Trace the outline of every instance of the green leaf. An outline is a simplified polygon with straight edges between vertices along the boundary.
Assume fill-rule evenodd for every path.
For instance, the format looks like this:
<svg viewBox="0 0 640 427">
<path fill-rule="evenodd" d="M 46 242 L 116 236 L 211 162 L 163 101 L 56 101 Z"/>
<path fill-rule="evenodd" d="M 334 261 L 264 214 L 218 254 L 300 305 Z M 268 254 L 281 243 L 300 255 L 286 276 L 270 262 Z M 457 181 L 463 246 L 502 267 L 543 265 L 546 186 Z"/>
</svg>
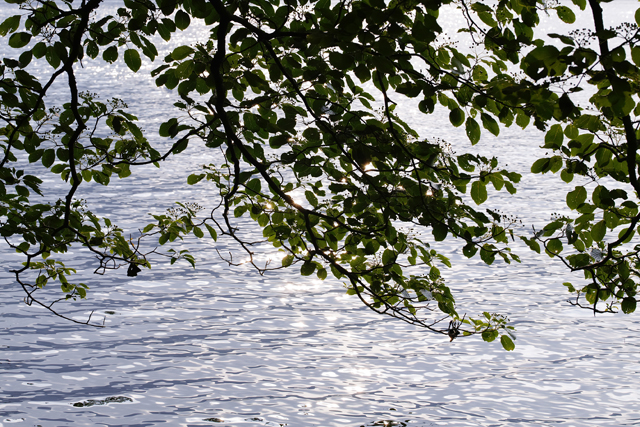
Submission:
<svg viewBox="0 0 640 427">
<path fill-rule="evenodd" d="M 32 36 L 28 33 L 24 32 L 18 32 L 20 33 L 15 33 L 11 35 L 8 42 L 9 46 L 13 48 L 21 48 L 27 45 L 30 41 Z"/>
<path fill-rule="evenodd" d="M 519 237 L 527 244 L 529 248 L 539 254 L 540 254 L 541 250 L 541 248 L 538 242 L 533 238 L 530 239 L 523 236 Z"/>
<path fill-rule="evenodd" d="M 19 244 L 16 249 L 16 252 L 20 252 L 25 253 L 29 250 L 30 246 L 27 242 L 23 242 Z"/>
<path fill-rule="evenodd" d="M 481 133 L 479 125 L 475 119 L 469 117 L 466 121 L 466 133 L 473 146 L 479 142 Z"/>
<path fill-rule="evenodd" d="M 605 211 L 604 214 L 604 219 L 606 224 L 609 229 L 613 229 L 617 227 L 618 226 L 620 221 L 620 217 L 615 212 L 609 211 Z"/>
<path fill-rule="evenodd" d="M 4 38 L 7 34 L 15 32 L 19 28 L 21 17 L 21 15 L 14 15 L 4 20 L 0 26 L 0 36 Z"/>
<path fill-rule="evenodd" d="M 186 60 L 176 67 L 174 71 L 174 74 L 177 79 L 182 80 L 188 79 L 191 75 L 194 69 L 194 60 Z M 179 90 L 180 92 L 180 87 Z"/>
<path fill-rule="evenodd" d="M 457 127 L 461 126 L 464 122 L 465 118 L 465 115 L 463 111 L 459 108 L 454 108 L 454 109 L 450 111 L 449 118 L 450 121 L 453 126 Z"/>
<path fill-rule="evenodd" d="M 550 167 L 550 159 L 548 158 L 543 158 L 535 161 L 531 168 L 531 172 L 534 173 L 543 173 L 548 171 Z"/>
<path fill-rule="evenodd" d="M 504 349 L 508 351 L 512 351 L 515 349 L 515 345 L 512 340 L 508 335 L 502 335 L 500 338 L 501 343 Z"/>
<path fill-rule="evenodd" d="M 463 247 L 463 253 L 467 258 L 471 258 L 472 257 L 477 253 L 478 249 L 476 245 L 472 243 L 469 243 Z"/>
<path fill-rule="evenodd" d="M 562 126 L 558 124 L 554 124 L 547 132 L 545 136 L 545 143 L 544 148 L 554 149 L 555 150 L 561 148 L 564 137 Z"/>
<path fill-rule="evenodd" d="M 563 246 L 561 240 L 556 238 L 551 240 L 547 243 L 546 248 L 549 254 L 556 255 L 563 251 Z"/>
<path fill-rule="evenodd" d="M 485 183 L 478 180 L 473 182 L 471 186 L 471 190 L 470 194 L 475 203 L 479 205 L 486 201 L 488 196 Z"/>
<path fill-rule="evenodd" d="M 346 70 L 351 68 L 354 65 L 353 58 L 349 55 L 338 52 L 329 52 L 329 61 L 333 67 L 339 70 Z"/>
<path fill-rule="evenodd" d="M 628 314 L 633 313 L 636 309 L 636 307 L 637 303 L 635 298 L 631 297 L 627 297 L 622 300 L 621 306 L 623 313 Z"/>
<path fill-rule="evenodd" d="M 206 175 L 204 174 L 192 174 L 187 178 L 187 182 L 189 185 L 193 185 L 197 183 L 203 179 Z"/>
<path fill-rule="evenodd" d="M 565 6 L 559 6 L 556 8 L 556 12 L 559 18 L 564 22 L 568 24 L 570 24 L 574 23 L 576 18 L 574 13 L 573 12 L 569 7 Z"/>
<path fill-rule="evenodd" d="M 571 139 L 575 139 L 579 137 L 579 131 L 577 127 L 573 125 L 567 125 L 564 131 L 564 135 Z"/>
<path fill-rule="evenodd" d="M 168 41 L 171 39 L 171 32 L 167 26 L 167 25 L 161 22 L 157 24 L 157 31 L 163 40 Z"/>
<path fill-rule="evenodd" d="M 441 241 L 445 240 L 448 233 L 448 228 L 446 224 L 440 222 L 436 222 L 438 223 L 433 224 L 432 233 L 436 241 Z"/>
<path fill-rule="evenodd" d="M 159 135 L 163 137 L 175 136 L 175 131 L 178 127 L 178 123 L 177 119 L 173 118 L 172 118 L 167 121 L 161 124 L 159 130 Z"/>
<path fill-rule="evenodd" d="M 491 115 L 484 113 L 482 113 L 481 116 L 483 127 L 486 129 L 495 136 L 499 135 L 500 130 L 499 126 L 497 122 Z"/>
<path fill-rule="evenodd" d="M 569 183 L 573 180 L 574 174 L 569 172 L 567 169 L 563 169 L 561 173 L 561 178 L 565 183 Z"/>
<path fill-rule="evenodd" d="M 194 49 L 189 46 L 179 46 L 173 50 L 171 54 L 171 58 L 176 61 L 182 60 L 190 55 L 194 52 Z"/>
<path fill-rule="evenodd" d="M 314 273 L 314 272 L 316 268 L 316 264 L 312 262 L 307 261 L 301 266 L 301 270 L 300 271 L 302 276 L 308 276 Z"/>
<path fill-rule="evenodd" d="M 574 190 L 568 193 L 566 197 L 566 202 L 568 207 L 573 210 L 577 209 L 581 204 L 585 202 L 587 197 L 587 193 L 586 189 L 582 186 L 576 186 Z"/>
<path fill-rule="evenodd" d="M 127 49 L 124 54 L 124 60 L 127 65 L 132 71 L 136 72 L 140 69 L 141 65 L 141 59 L 139 54 L 137 50 L 133 49 Z"/>
<path fill-rule="evenodd" d="M 305 190 L 305 196 L 307 200 L 314 208 L 318 206 L 318 200 L 314 193 L 311 191 L 307 190 L 306 192 Z"/>
<path fill-rule="evenodd" d="M 637 65 L 636 66 L 640 67 L 640 47 L 636 46 L 635 45 L 632 49 L 631 47 L 631 59 L 633 59 L 633 63 Z"/>
<path fill-rule="evenodd" d="M 194 227 L 193 230 L 194 235 L 199 238 L 205 237 L 204 236 L 204 234 L 202 230 L 198 227 Z"/>
<path fill-rule="evenodd" d="M 163 234 L 159 237 L 158 242 L 161 245 L 163 245 L 168 242 L 170 236 L 168 233 L 164 233 L 166 234 Z"/>
<path fill-rule="evenodd" d="M 214 241 L 217 241 L 217 233 L 215 229 L 211 226 L 209 224 L 205 224 L 206 227 L 210 235 Z"/>
<path fill-rule="evenodd" d="M 118 54 L 118 50 L 116 46 L 109 46 L 103 53 L 103 59 L 107 62 L 112 63 L 117 60 Z"/>
<path fill-rule="evenodd" d="M 385 249 L 382 256 L 382 261 L 384 265 L 389 265 L 395 262 L 397 257 L 394 251 L 390 249 Z"/>
<path fill-rule="evenodd" d="M 39 42 L 34 45 L 32 51 L 35 58 L 39 59 L 45 56 L 47 52 L 47 45 L 43 42 Z"/>
<path fill-rule="evenodd" d="M 292 264 L 294 260 L 294 256 L 291 254 L 289 254 L 282 258 L 282 265 L 283 267 L 287 267 L 291 265 Z"/>
<path fill-rule="evenodd" d="M 586 6 L 586 1 L 588 0 L 572 0 L 573 3 L 578 6 L 581 10 L 585 10 Z"/>
<path fill-rule="evenodd" d="M 631 240 L 635 233 L 635 230 L 632 230 L 629 234 L 622 242 L 623 244 L 627 243 Z M 618 237 L 620 240 L 626 234 L 629 229 L 630 228 L 625 228 L 619 232 Z"/>
<path fill-rule="evenodd" d="M 248 194 L 253 196 L 259 194 L 261 190 L 261 182 L 259 178 L 255 178 L 251 180 L 246 184 L 247 191 L 249 189 Z"/>
<path fill-rule="evenodd" d="M 97 44 L 94 41 L 90 40 L 87 44 L 85 50 L 87 54 L 90 58 L 94 59 L 98 56 L 99 52 L 99 48 Z"/>
<path fill-rule="evenodd" d="M 592 227 L 591 234 L 592 239 L 597 242 L 601 241 L 604 239 L 606 232 L 606 224 L 604 220 L 603 220 L 597 223 Z"/>
<path fill-rule="evenodd" d="M 52 166 L 55 160 L 55 153 L 54 149 L 46 149 L 42 155 L 42 163 L 44 167 L 49 168 Z"/>
<path fill-rule="evenodd" d="M 265 227 L 269 224 L 269 220 L 270 218 L 268 214 L 264 213 L 263 213 L 258 216 L 258 223 L 261 227 Z"/>
<path fill-rule="evenodd" d="M 57 53 L 55 48 L 52 46 L 48 46 L 46 49 L 46 53 L 45 57 L 48 63 L 55 69 L 56 69 L 60 66 L 61 60 Z"/>
<path fill-rule="evenodd" d="M 498 331 L 494 330 L 486 330 L 482 332 L 482 336 L 483 340 L 487 342 L 491 342 L 495 340 L 498 336 L 499 335 Z"/>
<path fill-rule="evenodd" d="M 562 167 L 562 157 L 558 156 L 553 156 L 553 157 L 549 159 L 549 170 L 554 173 L 558 172 Z"/>
<path fill-rule="evenodd" d="M 191 22 L 190 17 L 187 13 L 182 10 L 178 10 L 176 13 L 174 18 L 176 27 L 181 30 L 184 30 L 189 27 L 190 23 Z"/>
<path fill-rule="evenodd" d="M 478 12 L 478 16 L 482 22 L 491 27 L 495 27 L 498 25 L 491 13 L 483 12 Z"/>
<path fill-rule="evenodd" d="M 17 194 L 24 197 L 29 197 L 30 193 L 28 189 L 25 187 L 20 185 L 16 185 L 15 188 Z"/>
<path fill-rule="evenodd" d="M 578 128 L 587 130 L 594 133 L 604 129 L 604 127 L 601 120 L 598 116 L 586 114 L 582 114 L 574 123 Z"/>
<path fill-rule="evenodd" d="M 473 68 L 472 75 L 473 79 L 477 82 L 483 82 L 487 80 L 488 78 L 488 74 L 485 68 L 479 65 L 477 65 Z"/>
<path fill-rule="evenodd" d="M 530 122 L 530 116 L 525 113 L 521 111 L 518 111 L 518 113 L 516 117 L 516 124 L 522 128 L 523 130 L 527 127 Z"/>
</svg>

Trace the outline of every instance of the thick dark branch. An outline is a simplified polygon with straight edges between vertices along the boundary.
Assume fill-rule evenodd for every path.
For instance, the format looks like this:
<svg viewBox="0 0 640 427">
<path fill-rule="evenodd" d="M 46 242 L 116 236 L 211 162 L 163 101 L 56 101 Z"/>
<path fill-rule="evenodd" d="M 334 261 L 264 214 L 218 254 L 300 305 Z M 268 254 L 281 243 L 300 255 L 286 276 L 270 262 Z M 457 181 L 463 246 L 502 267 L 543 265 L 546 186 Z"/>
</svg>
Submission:
<svg viewBox="0 0 640 427">
<path fill-rule="evenodd" d="M 69 56 L 62 69 L 68 76 L 69 86 L 71 98 L 71 110 L 74 116 L 77 126 L 68 143 L 69 159 L 69 164 L 72 182 L 71 183 L 71 188 L 66 196 L 64 227 L 68 227 L 72 200 L 75 193 L 82 180 L 77 173 L 75 154 L 75 149 L 77 141 L 86 126 L 78 110 L 78 89 L 73 67 L 80 55 L 82 48 L 82 38 L 87 27 L 91 13 L 99 6 L 102 0 L 91 0 L 79 10 L 81 17 L 79 24 L 77 25 L 73 39 L 73 43 L 69 52 Z"/>
<path fill-rule="evenodd" d="M 591 8 L 597 37 L 599 44 L 599 48 L 602 56 L 605 56 L 609 54 L 608 40 L 603 33 L 604 29 L 603 16 L 603 11 L 599 3 L 599 0 L 589 0 L 589 4 Z"/>
</svg>

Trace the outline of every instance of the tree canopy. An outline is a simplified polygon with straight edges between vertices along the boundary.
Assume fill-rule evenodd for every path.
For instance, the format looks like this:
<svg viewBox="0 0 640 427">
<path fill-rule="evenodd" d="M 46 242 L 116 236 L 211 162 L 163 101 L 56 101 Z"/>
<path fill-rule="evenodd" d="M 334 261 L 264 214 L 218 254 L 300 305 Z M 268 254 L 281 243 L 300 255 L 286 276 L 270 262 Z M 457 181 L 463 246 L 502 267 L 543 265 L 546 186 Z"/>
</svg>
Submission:
<svg viewBox="0 0 640 427">
<path fill-rule="evenodd" d="M 259 272 L 285 267 L 299 268 L 301 276 L 336 277 L 370 309 L 454 338 L 479 333 L 486 342 L 499 339 L 506 350 L 515 348 L 507 318 L 499 314 L 461 315 L 440 270 L 451 262 L 438 251 L 438 241 L 457 239 L 466 258 L 479 257 L 486 263 L 520 261 L 507 244 L 519 237 L 533 250 L 561 260 L 570 270 L 585 274 L 579 284 L 564 283 L 578 305 L 597 311 L 635 311 L 640 247 L 630 243 L 638 223 L 638 86 L 640 75 L 640 10 L 635 22 L 614 28 L 605 28 L 600 0 L 573 0 L 565 5 L 551 0 L 342 0 L 125 0 L 120 4 L 98 0 L 5 0 L 16 12 L 0 24 L 0 34 L 16 54 L 2 59 L 0 90 L 0 234 L 25 260 L 12 271 L 29 304 L 39 304 L 60 315 L 53 303 L 39 300 L 38 289 L 58 283 L 66 300 L 86 297 L 89 285 L 72 280 L 74 271 L 57 258 L 74 246 L 96 255 L 96 272 L 123 267 L 131 277 L 152 266 L 153 254 L 141 252 L 139 242 L 148 238 L 167 246 L 189 234 L 214 240 L 223 235 L 233 238 Z M 483 131 L 497 136 L 503 126 L 535 127 L 541 130 L 541 144 L 552 153 L 531 165 L 532 173 L 558 173 L 566 183 L 577 177 L 590 185 L 578 185 L 566 195 L 567 212 L 532 233 L 515 233 L 513 218 L 479 207 L 487 198 L 487 187 L 514 194 L 521 175 L 499 167 L 497 158 L 453 151 L 443 142 L 418 133 L 402 118 L 399 103 L 413 97 L 424 115 L 447 108 L 451 127 L 463 127 L 471 144 L 477 144 Z M 132 240 L 107 218 L 97 216 L 77 197 L 84 181 L 108 185 L 113 177 L 126 178 L 141 164 L 161 165 L 171 155 L 189 155 L 188 144 L 196 138 L 220 153 L 220 160 L 185 178 L 190 186 L 207 179 L 219 190 L 215 206 L 200 207 L 183 201 L 178 208 L 159 215 Z M 175 114 L 152 136 L 142 132 L 135 114 L 120 99 L 103 100 L 78 85 L 75 72 L 85 61 L 104 61 L 104 68 L 122 59 L 134 74 L 147 59 L 158 64 L 152 73 L 158 86 L 178 92 Z M 587 30 L 545 35 L 538 27 L 542 16 L 551 15 L 568 24 L 574 23 L 576 9 L 587 10 L 594 21 Z M 467 24 L 459 29 L 474 44 L 471 50 L 446 41 L 440 14 L 442 8 L 456 8 Z M 194 43 L 177 47 L 160 59 L 157 48 L 198 19 L 211 30 Z M 41 186 L 44 174 L 56 174 L 69 189 L 63 199 L 43 202 Z M 255 245 L 268 243 L 283 251 L 282 266 L 257 265 L 253 259 Z M 263 240 L 244 238 L 238 224 L 246 216 L 263 228 Z M 64 102 L 51 100 L 50 88 L 59 79 L 69 88 Z M 167 249 L 172 263 L 179 259 L 196 263 L 190 252 Z M 592 90 L 588 105 L 578 105 L 579 91 Z M 170 149 L 162 151 L 148 141 L 170 139 Z M 46 64 L 47 73 L 32 71 L 32 64 Z M 27 160 L 43 167 L 17 166 Z"/>
</svg>

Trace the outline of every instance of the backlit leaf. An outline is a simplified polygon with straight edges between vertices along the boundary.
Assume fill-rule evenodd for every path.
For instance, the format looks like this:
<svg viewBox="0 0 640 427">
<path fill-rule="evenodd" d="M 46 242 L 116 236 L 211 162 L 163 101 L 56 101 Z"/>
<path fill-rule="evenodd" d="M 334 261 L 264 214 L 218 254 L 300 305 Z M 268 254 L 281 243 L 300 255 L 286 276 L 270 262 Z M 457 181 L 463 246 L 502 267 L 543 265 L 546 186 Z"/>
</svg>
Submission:
<svg viewBox="0 0 640 427">
<path fill-rule="evenodd" d="M 176 27 L 181 30 L 184 30 L 189 27 L 191 21 L 189 16 L 187 13 L 182 10 L 178 10 L 176 13 L 174 18 Z"/>
<path fill-rule="evenodd" d="M 515 349 L 515 345 L 512 340 L 508 335 L 502 335 L 500 338 L 501 343 L 504 349 L 508 351 L 512 351 Z"/>
<path fill-rule="evenodd" d="M 574 23 L 576 18 L 574 13 L 573 12 L 569 7 L 565 6 L 559 6 L 556 8 L 556 12 L 559 18 L 564 22 L 570 24 Z"/>
<path fill-rule="evenodd" d="M 473 182 L 471 188 L 470 194 L 475 203 L 479 205 L 486 201 L 488 196 L 487 197 L 487 192 L 485 183 L 478 180 Z"/>
<path fill-rule="evenodd" d="M 24 32 L 18 32 L 20 33 L 15 33 L 11 35 L 8 42 L 9 46 L 13 48 L 21 48 L 25 46 L 30 42 L 31 38 L 31 34 Z"/>
<path fill-rule="evenodd" d="M 577 186 L 572 192 L 567 193 L 566 200 L 567 205 L 570 209 L 575 210 L 580 205 L 585 202 L 587 197 L 587 193 L 586 189 L 582 186 Z"/>
<path fill-rule="evenodd" d="M 597 242 L 602 241 L 605 236 L 606 232 L 606 224 L 604 220 L 598 222 L 592 227 L 591 232 L 591 236 L 593 240 Z"/>
<path fill-rule="evenodd" d="M 194 49 L 189 46 L 179 46 L 173 50 L 171 54 L 171 58 L 176 61 L 182 60 L 190 55 L 194 52 Z"/>
<path fill-rule="evenodd" d="M 467 136 L 473 145 L 477 144 L 480 139 L 480 134 L 481 134 L 479 125 L 475 119 L 469 117 L 466 121 L 466 132 Z"/>
<path fill-rule="evenodd" d="M 461 126 L 464 122 L 465 116 L 464 112 L 459 108 L 454 108 L 456 109 L 451 110 L 449 116 L 450 121 L 453 126 L 457 127 Z"/>
<path fill-rule="evenodd" d="M 500 130 L 499 126 L 497 122 L 491 115 L 484 113 L 482 113 L 481 116 L 483 127 L 486 129 L 495 136 L 499 136 Z"/>
<path fill-rule="evenodd" d="M 136 72 L 140 69 L 141 65 L 141 59 L 139 54 L 137 50 L 133 49 L 127 49 L 124 54 L 124 60 L 127 65 L 132 71 Z"/>
</svg>

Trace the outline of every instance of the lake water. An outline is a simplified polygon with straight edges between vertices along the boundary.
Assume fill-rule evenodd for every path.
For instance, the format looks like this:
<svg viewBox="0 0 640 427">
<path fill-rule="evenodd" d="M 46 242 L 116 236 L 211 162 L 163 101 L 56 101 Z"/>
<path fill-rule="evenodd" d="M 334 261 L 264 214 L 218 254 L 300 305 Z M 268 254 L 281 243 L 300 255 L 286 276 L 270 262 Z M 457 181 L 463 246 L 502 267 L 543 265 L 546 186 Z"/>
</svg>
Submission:
<svg viewBox="0 0 640 427">
<path fill-rule="evenodd" d="M 106 323 L 103 329 L 80 326 L 51 316 L 43 310 L 25 306 L 9 271 L 21 259 L 3 248 L 0 278 L 0 426 L 273 426 L 576 426 L 640 426 L 640 325 L 638 315 L 598 315 L 570 307 L 561 282 L 580 279 L 553 261 L 516 245 L 523 264 L 488 266 L 461 256 L 458 241 L 446 241 L 439 247 L 452 258 L 455 266 L 444 274 L 457 296 L 459 311 L 475 315 L 485 310 L 507 314 L 517 329 L 516 351 L 506 353 L 498 343 L 485 343 L 475 337 L 452 342 L 367 310 L 335 280 L 302 279 L 295 271 L 280 271 L 261 276 L 247 268 L 229 268 L 215 253 L 237 250 L 231 243 L 188 240 L 183 244 L 198 256 L 197 268 L 159 263 L 132 279 L 122 269 L 103 276 L 86 276 L 91 289 L 89 300 L 69 306 L 65 313 L 82 318 L 95 309 L 94 318 Z M 186 154 L 172 158 L 160 168 L 139 168 L 133 176 L 104 187 L 88 183 L 79 190 L 91 208 L 132 232 L 147 222 L 147 212 L 160 213 L 177 201 L 194 201 L 207 206 L 215 202 L 206 184 L 186 188 L 186 176 L 212 157 L 206 149 L 193 145 Z M 106 68 L 87 61 L 79 76 L 83 86 L 103 95 L 123 98 L 151 132 L 171 113 L 166 107 L 173 94 L 157 89 L 146 73 L 154 66 L 148 63 L 133 77 L 122 66 Z M 525 225 L 544 223 L 552 212 L 564 210 L 563 184 L 558 177 L 525 176 L 515 197 L 494 194 L 489 203 L 507 213 L 518 214 Z M 499 138 L 484 139 L 477 148 L 487 153 L 503 153 L 502 162 L 523 173 L 542 152 L 540 133 L 505 130 Z M 468 148 L 463 134 L 452 131 L 443 117 L 424 117 L 405 105 L 406 116 L 426 135 L 445 138 L 460 150 Z M 637 2 L 617 1 L 612 20 L 632 19 Z M 92 259 L 77 251 L 68 257 L 76 267 L 92 270 Z M 60 184 L 52 178 L 47 184 L 53 192 Z M 0 9 L 0 19 L 10 15 L 5 4 Z M 169 49 L 185 39 L 171 41 Z M 55 96 L 65 96 L 61 86 Z M 265 249 L 264 257 L 275 254 Z"/>
</svg>

